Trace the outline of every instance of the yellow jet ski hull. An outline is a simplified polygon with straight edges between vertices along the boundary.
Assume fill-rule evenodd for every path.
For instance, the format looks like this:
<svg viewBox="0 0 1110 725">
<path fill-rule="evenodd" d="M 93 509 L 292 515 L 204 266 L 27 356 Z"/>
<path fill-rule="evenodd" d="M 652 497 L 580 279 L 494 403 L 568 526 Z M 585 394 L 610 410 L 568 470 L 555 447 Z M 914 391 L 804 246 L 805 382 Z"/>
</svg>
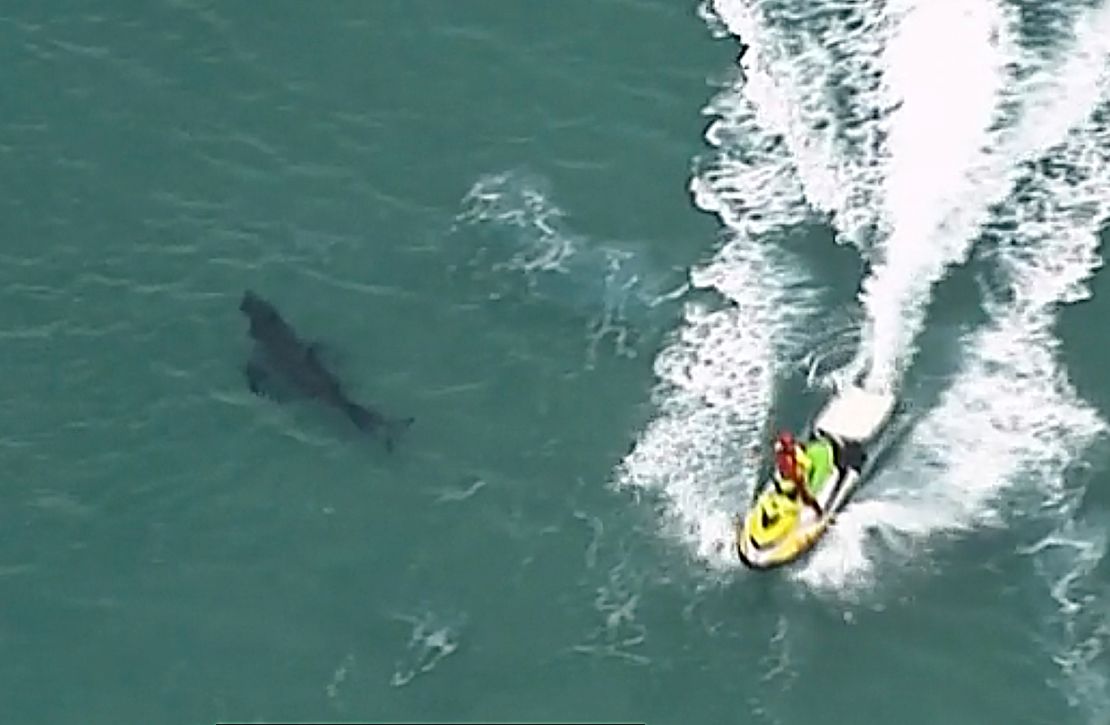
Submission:
<svg viewBox="0 0 1110 725">
<path fill-rule="evenodd" d="M 811 549 L 827 529 L 832 517 L 827 515 L 817 516 L 813 510 L 789 499 L 771 488 L 763 493 L 745 517 L 736 521 L 737 552 L 742 562 L 751 568 L 764 569 L 773 568 L 793 561 Z"/>
</svg>

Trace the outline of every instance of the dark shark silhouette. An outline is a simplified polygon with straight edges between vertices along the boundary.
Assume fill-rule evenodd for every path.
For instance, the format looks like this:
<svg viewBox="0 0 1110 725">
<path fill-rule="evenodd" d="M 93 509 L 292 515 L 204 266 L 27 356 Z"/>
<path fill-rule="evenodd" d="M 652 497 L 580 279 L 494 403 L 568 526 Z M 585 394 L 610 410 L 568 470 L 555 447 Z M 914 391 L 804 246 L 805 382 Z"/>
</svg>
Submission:
<svg viewBox="0 0 1110 725">
<path fill-rule="evenodd" d="M 320 345 L 304 343 L 278 312 L 274 306 L 248 289 L 242 297 L 239 308 L 250 320 L 249 334 L 255 343 L 253 352 L 245 367 L 245 375 L 252 393 L 279 401 L 286 397 L 282 392 L 303 395 L 340 410 L 362 431 L 384 435 L 386 449 L 392 451 L 395 436 L 410 425 L 414 418 L 389 419 L 379 412 L 354 402 L 348 397 L 336 376 L 320 360 Z"/>
</svg>

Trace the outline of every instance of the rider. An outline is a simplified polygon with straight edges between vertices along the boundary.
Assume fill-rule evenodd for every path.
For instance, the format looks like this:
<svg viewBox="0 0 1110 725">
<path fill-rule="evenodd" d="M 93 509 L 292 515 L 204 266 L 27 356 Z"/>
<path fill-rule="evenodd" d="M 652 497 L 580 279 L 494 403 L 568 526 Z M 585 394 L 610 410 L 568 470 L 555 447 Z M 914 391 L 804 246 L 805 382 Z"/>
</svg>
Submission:
<svg viewBox="0 0 1110 725">
<path fill-rule="evenodd" d="M 813 469 L 813 462 L 789 431 L 781 431 L 776 439 L 774 447 L 778 474 L 776 482 L 781 492 L 792 499 L 800 497 L 805 504 L 812 507 L 820 516 L 821 507 L 809 490 L 807 485 Z"/>
</svg>

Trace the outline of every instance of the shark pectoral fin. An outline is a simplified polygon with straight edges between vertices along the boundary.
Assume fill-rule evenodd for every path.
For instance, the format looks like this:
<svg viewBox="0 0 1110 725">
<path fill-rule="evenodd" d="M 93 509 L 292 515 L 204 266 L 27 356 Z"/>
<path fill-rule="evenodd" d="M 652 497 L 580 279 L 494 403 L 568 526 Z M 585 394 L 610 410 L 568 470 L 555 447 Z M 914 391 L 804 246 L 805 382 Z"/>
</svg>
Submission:
<svg viewBox="0 0 1110 725">
<path fill-rule="evenodd" d="M 286 384 L 282 384 L 281 380 L 263 363 L 255 356 L 245 365 L 244 372 L 250 391 L 257 396 L 271 400 L 278 403 L 283 403 L 297 397 L 296 392 Z"/>
<path fill-rule="evenodd" d="M 270 378 L 270 374 L 263 366 L 252 360 L 246 364 L 244 371 L 250 391 L 255 394 L 261 396 L 265 396 L 266 394 L 263 387 Z"/>
</svg>

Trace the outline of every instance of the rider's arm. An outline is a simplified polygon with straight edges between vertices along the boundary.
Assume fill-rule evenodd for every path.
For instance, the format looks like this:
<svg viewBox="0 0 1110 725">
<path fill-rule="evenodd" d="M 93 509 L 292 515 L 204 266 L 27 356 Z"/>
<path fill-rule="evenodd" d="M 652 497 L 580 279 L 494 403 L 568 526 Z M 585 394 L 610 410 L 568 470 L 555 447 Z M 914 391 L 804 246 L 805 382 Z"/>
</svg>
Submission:
<svg viewBox="0 0 1110 725">
<path fill-rule="evenodd" d="M 807 486 L 803 485 L 799 487 L 799 492 L 801 497 L 806 504 L 810 506 L 820 515 L 823 512 L 815 497 L 813 497 L 809 491 Z"/>
</svg>

